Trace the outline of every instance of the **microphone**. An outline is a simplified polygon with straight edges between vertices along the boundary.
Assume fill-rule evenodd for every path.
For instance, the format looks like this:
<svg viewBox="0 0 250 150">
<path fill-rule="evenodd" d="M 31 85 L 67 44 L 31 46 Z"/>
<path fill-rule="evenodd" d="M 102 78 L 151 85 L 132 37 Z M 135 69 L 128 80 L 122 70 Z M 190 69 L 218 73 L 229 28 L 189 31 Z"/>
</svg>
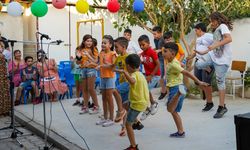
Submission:
<svg viewBox="0 0 250 150">
<path fill-rule="evenodd" d="M 52 41 L 51 44 L 54 44 L 59 45 L 65 41 L 59 40 L 55 40 L 57 41 Z"/>
<path fill-rule="evenodd" d="M 41 38 L 46 38 L 47 40 L 51 40 L 51 37 L 50 39 L 49 35 L 38 32 L 37 33 L 41 35 Z"/>
</svg>

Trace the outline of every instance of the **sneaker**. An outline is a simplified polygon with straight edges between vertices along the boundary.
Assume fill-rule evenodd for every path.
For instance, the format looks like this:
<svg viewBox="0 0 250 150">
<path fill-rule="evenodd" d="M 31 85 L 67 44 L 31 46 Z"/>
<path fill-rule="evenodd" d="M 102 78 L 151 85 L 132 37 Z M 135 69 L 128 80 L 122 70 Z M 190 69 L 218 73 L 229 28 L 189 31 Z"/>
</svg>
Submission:
<svg viewBox="0 0 250 150">
<path fill-rule="evenodd" d="M 178 131 L 175 133 L 170 134 L 170 137 L 179 138 L 184 138 L 185 136 L 185 132 L 181 133 L 179 133 Z"/>
<path fill-rule="evenodd" d="M 89 109 L 86 107 L 82 107 L 81 112 L 80 110 L 79 114 L 85 114 L 89 112 Z"/>
<path fill-rule="evenodd" d="M 96 125 L 102 125 L 108 120 L 102 119 L 98 121 L 97 120 Z"/>
<path fill-rule="evenodd" d="M 110 120 L 108 120 L 101 125 L 104 127 L 108 127 L 114 125 L 114 121 Z"/>
<path fill-rule="evenodd" d="M 214 118 L 222 118 L 224 114 L 228 111 L 225 105 L 224 107 L 220 106 L 219 106 L 216 113 L 213 117 Z"/>
<path fill-rule="evenodd" d="M 163 93 L 161 93 L 158 99 L 158 100 L 162 100 L 167 94 L 167 92 Z"/>
<path fill-rule="evenodd" d="M 150 109 L 148 108 L 147 107 L 146 111 L 143 112 L 140 118 L 141 121 L 145 120 L 150 114 Z"/>
<path fill-rule="evenodd" d="M 150 106 L 150 111 L 151 115 L 153 115 L 157 113 L 159 106 L 158 108 L 158 103 L 156 101 L 154 104 Z"/>
<path fill-rule="evenodd" d="M 99 107 L 95 106 L 93 108 L 89 110 L 89 114 L 96 114 L 100 112 L 100 111 Z"/>
<path fill-rule="evenodd" d="M 75 106 L 80 104 L 80 101 L 78 100 L 76 100 L 75 103 L 74 102 L 72 106 Z"/>
<path fill-rule="evenodd" d="M 135 122 L 137 123 L 133 123 L 132 128 L 135 130 L 140 130 L 144 128 L 144 125 L 139 121 Z"/>
<path fill-rule="evenodd" d="M 179 92 L 184 96 L 187 94 L 185 86 L 182 84 L 180 84 L 179 87 Z"/>
<path fill-rule="evenodd" d="M 206 103 L 205 107 L 202 109 L 203 112 L 208 111 L 212 109 L 214 105 L 213 103 Z"/>
<path fill-rule="evenodd" d="M 124 110 L 120 112 L 118 111 L 117 110 L 116 116 L 114 121 L 116 122 L 120 122 L 123 118 L 125 116 L 126 112 L 125 110 Z"/>
<path fill-rule="evenodd" d="M 128 148 L 124 149 L 125 150 L 139 150 L 138 147 L 138 145 L 135 146 L 137 147 L 134 147 L 130 145 Z"/>
</svg>

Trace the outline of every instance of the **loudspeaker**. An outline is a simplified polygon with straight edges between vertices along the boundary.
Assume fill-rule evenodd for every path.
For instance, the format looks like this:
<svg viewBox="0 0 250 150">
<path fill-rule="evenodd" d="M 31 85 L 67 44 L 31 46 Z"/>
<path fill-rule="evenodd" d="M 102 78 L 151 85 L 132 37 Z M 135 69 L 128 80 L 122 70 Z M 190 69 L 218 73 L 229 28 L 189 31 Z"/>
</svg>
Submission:
<svg viewBox="0 0 250 150">
<path fill-rule="evenodd" d="M 236 138 L 237 146 L 237 150 L 250 150 L 250 113 L 245 113 L 247 114 L 242 114 L 236 115 L 234 116 L 234 120 L 236 128 Z"/>
</svg>

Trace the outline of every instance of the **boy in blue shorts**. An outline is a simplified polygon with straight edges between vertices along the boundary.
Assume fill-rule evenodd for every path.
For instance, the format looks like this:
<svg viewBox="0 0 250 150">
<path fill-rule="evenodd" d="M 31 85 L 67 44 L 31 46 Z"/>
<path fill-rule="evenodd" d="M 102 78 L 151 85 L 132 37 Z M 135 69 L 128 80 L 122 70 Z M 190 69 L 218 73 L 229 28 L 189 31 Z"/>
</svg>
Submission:
<svg viewBox="0 0 250 150">
<path fill-rule="evenodd" d="M 125 126 L 127 131 L 128 137 L 130 142 L 130 146 L 124 150 L 138 150 L 138 146 L 136 143 L 133 129 L 132 125 L 138 120 L 137 118 L 140 113 L 146 110 L 147 107 L 149 103 L 149 91 L 147 82 L 144 76 L 139 70 L 140 63 L 140 59 L 138 55 L 136 54 L 130 54 L 126 59 L 126 65 L 127 71 L 123 70 L 115 70 L 120 73 L 125 74 L 124 75 L 128 82 L 130 86 L 129 93 L 129 101 L 130 103 Z"/>
<path fill-rule="evenodd" d="M 27 67 L 22 70 L 21 73 L 22 82 L 18 88 L 17 90 L 16 97 L 15 105 L 16 105 L 20 104 L 18 103 L 22 94 L 23 89 L 24 89 L 30 86 L 35 93 L 35 98 L 33 100 L 33 104 L 37 104 L 40 103 L 39 92 L 37 83 L 38 77 L 38 72 L 36 67 L 32 66 L 33 64 L 33 57 L 29 56 L 25 57 L 25 62 L 27 66 Z"/>
<path fill-rule="evenodd" d="M 190 78 L 195 81 L 198 85 L 203 86 L 208 86 L 208 84 L 200 81 L 193 75 L 189 72 L 185 70 L 182 68 L 180 63 L 175 57 L 178 52 L 178 46 L 177 44 L 173 42 L 169 42 L 164 45 L 163 51 L 163 55 L 164 57 L 167 61 L 168 62 L 166 66 L 167 84 L 167 88 L 169 88 L 169 95 L 167 103 L 167 108 L 168 112 L 170 112 L 175 122 L 178 131 L 176 133 L 170 134 L 170 137 L 185 137 L 185 133 L 183 127 L 181 118 L 179 114 L 181 110 L 186 92 L 185 86 L 183 84 L 183 75 L 184 75 Z"/>
</svg>

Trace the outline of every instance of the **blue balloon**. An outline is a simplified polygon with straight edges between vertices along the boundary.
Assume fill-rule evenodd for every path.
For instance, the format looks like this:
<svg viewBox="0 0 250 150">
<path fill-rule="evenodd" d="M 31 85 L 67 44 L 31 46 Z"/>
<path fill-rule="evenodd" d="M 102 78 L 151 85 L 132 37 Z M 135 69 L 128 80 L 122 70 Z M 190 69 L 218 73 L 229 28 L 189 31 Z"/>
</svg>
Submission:
<svg viewBox="0 0 250 150">
<path fill-rule="evenodd" d="M 144 1 L 142 0 L 135 0 L 133 4 L 133 10 L 138 13 L 144 11 Z"/>
</svg>

